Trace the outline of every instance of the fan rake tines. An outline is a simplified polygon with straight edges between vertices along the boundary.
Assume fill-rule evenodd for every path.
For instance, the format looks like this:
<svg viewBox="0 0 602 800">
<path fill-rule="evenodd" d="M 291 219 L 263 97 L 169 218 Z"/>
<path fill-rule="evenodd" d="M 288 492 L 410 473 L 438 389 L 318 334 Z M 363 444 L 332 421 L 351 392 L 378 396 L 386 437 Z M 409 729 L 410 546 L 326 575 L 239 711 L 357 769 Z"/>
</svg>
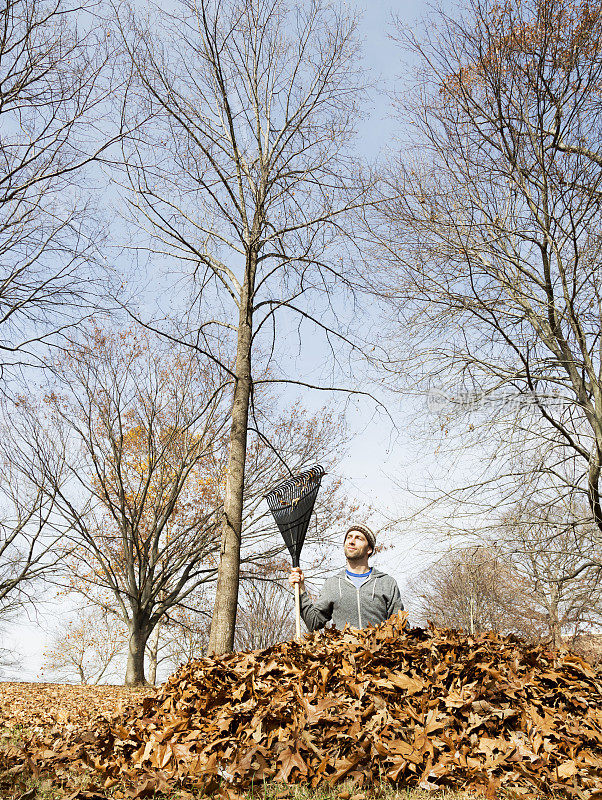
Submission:
<svg viewBox="0 0 602 800">
<path fill-rule="evenodd" d="M 294 568 L 299 565 L 299 558 L 311 517 L 318 491 L 325 471 L 322 466 L 318 464 L 298 475 L 292 477 L 277 486 L 266 495 L 266 500 L 291 555 Z"/>
</svg>

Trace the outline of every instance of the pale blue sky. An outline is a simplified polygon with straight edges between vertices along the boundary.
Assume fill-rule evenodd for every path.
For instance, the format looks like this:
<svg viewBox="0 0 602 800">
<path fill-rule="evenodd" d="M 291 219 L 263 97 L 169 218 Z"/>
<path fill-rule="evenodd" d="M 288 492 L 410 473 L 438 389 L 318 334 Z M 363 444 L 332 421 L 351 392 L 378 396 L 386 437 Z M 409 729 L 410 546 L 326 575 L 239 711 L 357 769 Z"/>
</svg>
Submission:
<svg viewBox="0 0 602 800">
<path fill-rule="evenodd" d="M 362 18 L 360 28 L 364 45 L 365 62 L 369 69 L 372 77 L 377 83 L 377 91 L 373 92 L 370 119 L 361 127 L 361 136 L 364 149 L 368 157 L 374 157 L 395 138 L 398 122 L 391 117 L 391 105 L 388 93 L 394 89 L 399 90 L 412 75 L 408 75 L 407 54 L 403 54 L 399 46 L 391 37 L 395 35 L 395 25 L 391 23 L 396 17 L 405 24 L 412 27 L 419 24 L 421 19 L 427 12 L 427 0 L 406 0 L 396 3 L 383 0 L 347 0 L 348 7 L 362 13 Z"/>
</svg>

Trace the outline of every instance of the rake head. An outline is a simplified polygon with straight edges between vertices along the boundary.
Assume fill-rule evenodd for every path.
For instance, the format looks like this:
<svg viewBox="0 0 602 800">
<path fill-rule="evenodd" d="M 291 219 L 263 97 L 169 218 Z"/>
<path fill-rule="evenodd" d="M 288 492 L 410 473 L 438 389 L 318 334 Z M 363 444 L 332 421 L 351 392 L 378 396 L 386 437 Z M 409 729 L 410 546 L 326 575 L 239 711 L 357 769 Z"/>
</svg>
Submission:
<svg viewBox="0 0 602 800">
<path fill-rule="evenodd" d="M 318 491 L 325 471 L 320 464 L 315 466 L 283 482 L 269 492 L 265 497 L 274 518 L 292 558 L 293 567 L 299 566 L 299 558 L 308 528 Z"/>
</svg>

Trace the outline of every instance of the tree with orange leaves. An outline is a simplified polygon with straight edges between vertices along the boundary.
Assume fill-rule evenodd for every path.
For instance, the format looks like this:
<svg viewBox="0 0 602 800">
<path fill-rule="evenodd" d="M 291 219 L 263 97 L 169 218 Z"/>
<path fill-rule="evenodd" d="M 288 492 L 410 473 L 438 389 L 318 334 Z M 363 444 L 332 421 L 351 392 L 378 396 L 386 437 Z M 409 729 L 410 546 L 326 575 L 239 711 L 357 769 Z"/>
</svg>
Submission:
<svg viewBox="0 0 602 800">
<path fill-rule="evenodd" d="M 125 681 L 129 686 L 144 683 L 144 658 L 147 641 L 156 623 L 217 572 L 219 488 L 215 483 L 215 465 L 222 447 L 222 431 L 226 418 L 222 404 L 225 388 L 210 370 L 189 352 L 159 344 L 147 335 L 129 330 L 107 333 L 95 327 L 81 346 L 60 358 L 54 389 L 46 398 L 42 429 L 38 426 L 38 445 L 30 455 L 29 480 L 45 474 L 56 496 L 55 515 L 65 525 L 64 548 L 69 552 L 68 588 L 83 591 L 108 612 L 117 614 L 128 628 L 128 656 Z M 38 418 L 38 409 L 31 409 L 28 417 Z"/>
</svg>

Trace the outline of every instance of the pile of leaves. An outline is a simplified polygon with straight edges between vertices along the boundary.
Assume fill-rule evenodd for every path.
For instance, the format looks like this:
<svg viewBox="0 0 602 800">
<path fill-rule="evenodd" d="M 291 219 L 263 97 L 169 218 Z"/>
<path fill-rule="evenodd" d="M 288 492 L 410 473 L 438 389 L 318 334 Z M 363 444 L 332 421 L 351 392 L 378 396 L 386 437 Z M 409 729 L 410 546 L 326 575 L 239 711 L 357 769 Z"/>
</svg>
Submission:
<svg viewBox="0 0 602 800">
<path fill-rule="evenodd" d="M 329 630 L 261 651 L 198 660 L 183 666 L 154 697 L 147 697 L 114 720 L 100 724 L 96 730 L 29 744 L 26 755 L 30 769 L 57 769 L 80 758 L 100 787 L 114 787 L 113 797 L 142 797 L 173 789 L 236 792 L 270 781 L 334 786 L 349 779 L 362 786 L 387 782 L 402 787 L 473 789 L 494 798 L 504 788 L 532 797 L 555 794 L 582 799 L 602 796 L 595 788 L 602 786 L 602 687 L 598 673 L 578 656 L 491 634 L 470 637 L 453 631 L 433 629 L 404 631 L 401 617 L 376 628 L 340 631 Z"/>
</svg>

